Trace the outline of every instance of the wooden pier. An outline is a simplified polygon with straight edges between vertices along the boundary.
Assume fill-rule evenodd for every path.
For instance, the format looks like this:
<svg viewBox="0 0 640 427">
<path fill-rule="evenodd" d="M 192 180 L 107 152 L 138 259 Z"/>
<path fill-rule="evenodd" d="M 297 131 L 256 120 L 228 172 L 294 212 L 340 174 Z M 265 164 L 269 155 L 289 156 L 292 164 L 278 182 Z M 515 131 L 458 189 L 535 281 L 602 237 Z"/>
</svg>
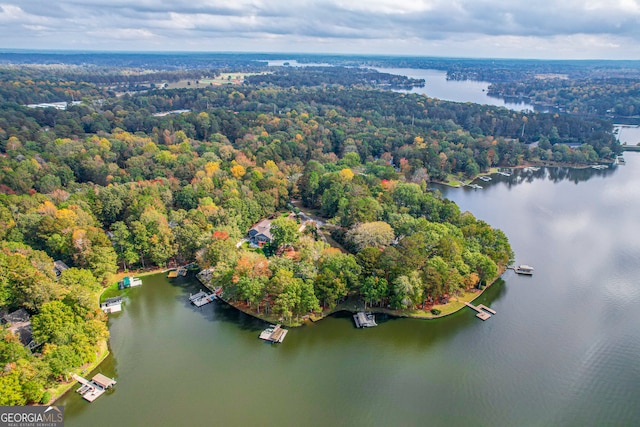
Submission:
<svg viewBox="0 0 640 427">
<path fill-rule="evenodd" d="M 482 304 L 476 306 L 470 303 L 466 302 L 464 302 L 464 304 L 477 312 L 476 317 L 477 317 L 484 321 L 488 319 L 493 315 L 497 314 L 498 313 L 494 310 Z"/>
<path fill-rule="evenodd" d="M 282 343 L 288 332 L 288 330 L 282 329 L 281 324 L 276 325 L 272 325 L 268 328 L 263 331 L 259 336 L 259 338 L 274 343 Z"/>
<path fill-rule="evenodd" d="M 75 391 L 82 395 L 85 400 L 92 402 L 106 392 L 106 390 L 110 388 L 116 384 L 116 381 L 101 374 L 96 374 L 90 381 L 76 374 L 72 374 L 72 378 L 80 383 L 82 386 Z"/>
<path fill-rule="evenodd" d="M 216 299 L 216 297 L 214 293 L 208 294 L 206 292 L 202 291 L 196 294 L 190 295 L 189 299 L 191 303 L 195 305 L 196 307 L 200 307 L 209 303 Z"/>
<path fill-rule="evenodd" d="M 375 317 L 373 313 L 358 312 L 353 316 L 355 324 L 357 328 L 372 327 L 378 326 L 375 321 Z"/>
</svg>

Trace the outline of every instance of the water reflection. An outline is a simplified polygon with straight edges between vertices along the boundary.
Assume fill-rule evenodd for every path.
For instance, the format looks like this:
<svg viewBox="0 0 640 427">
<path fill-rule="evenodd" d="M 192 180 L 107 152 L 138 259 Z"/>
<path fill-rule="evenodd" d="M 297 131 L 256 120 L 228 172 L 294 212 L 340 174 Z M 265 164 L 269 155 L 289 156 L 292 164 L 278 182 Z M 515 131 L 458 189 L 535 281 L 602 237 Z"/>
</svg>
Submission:
<svg viewBox="0 0 640 427">
<path fill-rule="evenodd" d="M 603 169 L 596 169 L 589 167 L 574 168 L 568 167 L 542 167 L 533 169 L 529 168 L 503 169 L 511 175 L 505 176 L 498 174 L 491 174 L 491 181 L 485 182 L 477 179 L 472 182 L 479 185 L 483 188 L 488 188 L 499 183 L 504 184 L 510 189 L 524 183 L 531 183 L 536 180 L 548 180 L 554 183 L 558 183 L 562 181 L 570 181 L 576 184 L 596 178 L 607 178 L 613 175 L 618 171 L 618 167 L 625 167 L 623 166 L 609 166 Z M 435 183 L 430 185 L 435 188 L 441 189 L 446 187 Z M 468 191 L 475 191 L 474 189 L 464 187 Z"/>
</svg>

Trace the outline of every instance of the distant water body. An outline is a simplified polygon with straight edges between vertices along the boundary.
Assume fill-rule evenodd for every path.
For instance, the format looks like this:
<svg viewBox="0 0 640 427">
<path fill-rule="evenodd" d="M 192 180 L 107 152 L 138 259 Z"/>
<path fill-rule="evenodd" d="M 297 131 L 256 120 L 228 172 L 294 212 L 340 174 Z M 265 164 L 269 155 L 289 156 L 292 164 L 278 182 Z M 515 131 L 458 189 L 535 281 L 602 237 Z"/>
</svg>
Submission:
<svg viewBox="0 0 640 427">
<path fill-rule="evenodd" d="M 169 280 L 163 275 L 144 277 L 144 285 L 127 292 L 123 312 L 112 315 L 109 321 L 111 355 L 97 370 L 118 380 L 115 390 L 88 404 L 72 391 L 57 403 L 65 405 L 65 426 L 367 426 L 640 426 L 640 221 L 640 153 L 624 153 L 628 164 L 603 170 L 552 168 L 535 171 L 516 170 L 508 177 L 497 175 L 480 190 L 438 187 L 450 200 L 508 234 L 518 262 L 535 266 L 534 277 L 516 276 L 511 270 L 477 300 L 498 312 L 484 323 L 469 308 L 435 321 L 377 317 L 379 327 L 363 330 L 355 329 L 350 315 L 339 315 L 290 331 L 284 343 L 271 346 L 257 338 L 266 324 L 217 301 L 198 309 L 188 303 L 188 296 L 201 288 L 192 278 Z"/>
<path fill-rule="evenodd" d="M 468 102 L 487 105 L 499 106 L 518 111 L 534 110 L 534 106 L 526 103 L 519 103 L 505 102 L 504 99 L 492 97 L 487 94 L 490 83 L 482 81 L 462 80 L 447 80 L 447 73 L 444 71 L 429 69 L 399 68 L 376 68 L 378 71 L 391 74 L 402 75 L 412 78 L 419 79 L 424 79 L 426 83 L 424 87 L 415 87 L 408 91 L 401 91 L 403 92 L 424 94 L 432 98 L 437 98 L 443 100 L 457 102 Z"/>
<path fill-rule="evenodd" d="M 453 102 L 468 102 L 487 105 L 499 106 L 518 111 L 534 110 L 535 106 L 525 103 L 506 102 L 502 99 L 488 96 L 489 82 L 465 80 L 447 80 L 447 73 L 444 71 L 429 69 L 401 68 L 374 68 L 380 72 L 405 76 L 417 79 L 425 79 L 425 87 L 416 87 L 407 91 L 397 91 L 399 92 L 424 94 L 430 97 Z M 322 66 L 331 66 L 330 64 L 320 63 L 299 63 L 294 60 L 277 60 L 268 62 L 268 66 L 283 66 L 287 65 L 293 67 Z"/>
</svg>

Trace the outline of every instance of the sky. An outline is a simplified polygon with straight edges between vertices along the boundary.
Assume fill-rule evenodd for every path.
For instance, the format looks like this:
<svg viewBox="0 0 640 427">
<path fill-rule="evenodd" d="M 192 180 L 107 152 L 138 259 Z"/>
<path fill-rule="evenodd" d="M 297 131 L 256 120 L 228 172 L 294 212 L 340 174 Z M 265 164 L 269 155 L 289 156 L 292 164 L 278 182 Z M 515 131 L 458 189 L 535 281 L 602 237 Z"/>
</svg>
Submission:
<svg viewBox="0 0 640 427">
<path fill-rule="evenodd" d="M 0 0 L 0 49 L 42 49 L 131 51 L 268 52 L 413 55 L 420 56 L 565 59 L 640 59 L 640 0 L 315 0 Z"/>
</svg>

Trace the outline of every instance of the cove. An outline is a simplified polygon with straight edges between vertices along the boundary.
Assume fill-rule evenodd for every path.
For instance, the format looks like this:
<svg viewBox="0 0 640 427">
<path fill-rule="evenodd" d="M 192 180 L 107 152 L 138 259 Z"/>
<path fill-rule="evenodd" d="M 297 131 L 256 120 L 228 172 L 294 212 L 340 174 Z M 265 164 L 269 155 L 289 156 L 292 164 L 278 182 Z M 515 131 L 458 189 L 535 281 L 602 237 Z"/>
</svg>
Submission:
<svg viewBox="0 0 640 427">
<path fill-rule="evenodd" d="M 268 345 L 257 338 L 266 324 L 217 301 L 198 310 L 188 303 L 189 293 L 201 288 L 193 278 L 172 282 L 160 275 L 144 278 L 144 285 L 129 292 L 122 312 L 109 319 L 111 356 L 96 370 L 119 381 L 114 391 L 89 404 L 73 391 L 62 397 L 67 425 L 177 426 L 232 425 L 288 426 L 483 425 L 507 426 L 570 425 L 635 425 L 639 423 L 640 339 L 640 284 L 640 227 L 637 216 L 640 211 L 640 153 L 624 153 L 628 164 L 599 171 L 591 169 L 543 168 L 537 171 L 516 170 L 510 177 L 496 176 L 480 190 L 438 187 L 446 196 L 508 235 L 519 262 L 535 266 L 534 277 L 522 277 L 508 271 L 475 302 L 492 307 L 499 313 L 483 323 L 468 309 L 439 320 L 378 318 L 378 328 L 355 329 L 350 314 L 337 314 L 315 324 L 291 329 L 283 345 Z"/>
</svg>

